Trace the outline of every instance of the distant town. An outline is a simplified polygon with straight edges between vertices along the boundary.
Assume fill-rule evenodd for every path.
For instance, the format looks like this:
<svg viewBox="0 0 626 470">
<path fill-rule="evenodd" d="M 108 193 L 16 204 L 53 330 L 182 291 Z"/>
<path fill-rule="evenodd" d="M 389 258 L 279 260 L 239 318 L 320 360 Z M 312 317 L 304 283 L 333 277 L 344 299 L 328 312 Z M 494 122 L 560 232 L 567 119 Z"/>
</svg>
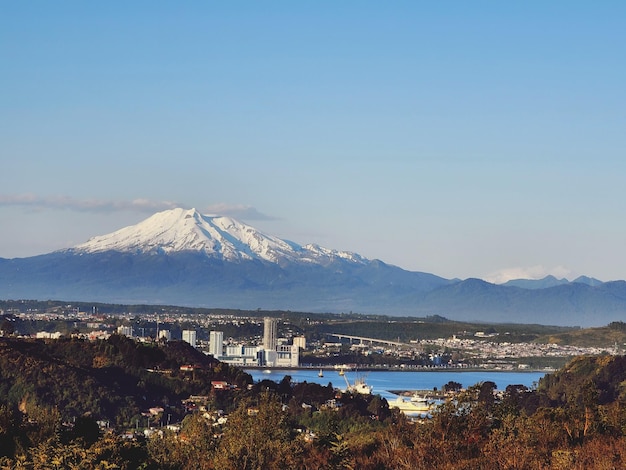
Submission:
<svg viewBox="0 0 626 470">
<path fill-rule="evenodd" d="M 141 342 L 181 340 L 225 363 L 244 368 L 264 367 L 269 368 L 295 368 L 354 367 L 399 370 L 460 368 L 473 368 L 503 370 L 528 369 L 540 370 L 558 367 L 574 356 L 616 354 L 623 352 L 623 346 L 617 343 L 586 347 L 550 342 L 540 342 L 535 339 L 520 340 L 519 335 L 499 331 L 479 325 L 447 335 L 389 339 L 388 334 L 361 336 L 346 333 L 346 321 L 341 322 L 342 327 L 332 332 L 333 319 L 312 314 L 308 317 L 283 315 L 270 316 L 267 312 L 190 313 L 164 309 L 153 313 L 102 313 L 98 307 L 86 308 L 68 304 L 39 308 L 23 308 L 11 307 L 0 310 L 1 320 L 0 333 L 44 339 L 57 339 L 64 336 L 73 336 L 91 340 L 106 339 L 113 334 L 120 334 Z M 378 318 L 370 322 L 393 324 L 399 320 L 391 318 Z M 360 317 L 353 315 L 350 320 L 357 323 Z M 373 326 L 372 331 L 385 331 Z"/>
</svg>

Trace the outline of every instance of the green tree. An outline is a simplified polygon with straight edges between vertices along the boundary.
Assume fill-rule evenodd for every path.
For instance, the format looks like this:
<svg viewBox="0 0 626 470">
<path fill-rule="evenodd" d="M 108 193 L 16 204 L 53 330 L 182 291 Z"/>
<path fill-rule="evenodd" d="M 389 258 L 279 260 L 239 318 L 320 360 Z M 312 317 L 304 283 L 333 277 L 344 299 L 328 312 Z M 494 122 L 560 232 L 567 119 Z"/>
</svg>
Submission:
<svg viewBox="0 0 626 470">
<path fill-rule="evenodd" d="M 268 470 L 290 468 L 297 468 L 297 461 L 303 449 L 298 440 L 294 439 L 294 433 L 287 414 L 283 409 L 281 402 L 275 395 L 265 391 L 260 397 L 258 406 L 254 406 L 250 403 L 244 402 L 229 417 L 221 440 L 215 455 L 214 464 L 216 468 L 231 468 L 241 470 Z"/>
<path fill-rule="evenodd" d="M 1 332 L 5 335 L 11 335 L 15 332 L 15 328 L 14 323 L 5 318 L 0 324 L 0 332 Z"/>
<path fill-rule="evenodd" d="M 153 461 L 162 469 L 187 469 L 199 470 L 212 468 L 210 463 L 217 444 L 214 429 L 211 421 L 199 413 L 194 413 L 185 417 L 180 431 L 177 435 L 166 430 L 163 434 L 156 434 L 150 438 L 147 444 L 148 453 Z"/>
<path fill-rule="evenodd" d="M 462 384 L 458 382 L 454 381 L 450 381 L 443 386 L 443 390 L 446 392 L 457 392 L 461 390 L 462 388 Z"/>
</svg>

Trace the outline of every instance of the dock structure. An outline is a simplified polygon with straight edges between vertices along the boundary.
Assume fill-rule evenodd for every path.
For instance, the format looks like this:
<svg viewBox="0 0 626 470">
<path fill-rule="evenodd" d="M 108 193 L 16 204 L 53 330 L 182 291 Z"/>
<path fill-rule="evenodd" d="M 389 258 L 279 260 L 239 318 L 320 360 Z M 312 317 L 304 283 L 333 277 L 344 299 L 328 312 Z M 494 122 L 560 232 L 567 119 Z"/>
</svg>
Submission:
<svg viewBox="0 0 626 470">
<path fill-rule="evenodd" d="M 353 341 L 357 341 L 361 344 L 365 343 L 374 344 L 384 344 L 394 346 L 405 346 L 405 343 L 374 338 L 363 337 L 357 336 L 338 333 L 326 333 L 326 336 L 336 337 L 340 340 L 344 339 L 349 339 L 352 344 Z"/>
</svg>

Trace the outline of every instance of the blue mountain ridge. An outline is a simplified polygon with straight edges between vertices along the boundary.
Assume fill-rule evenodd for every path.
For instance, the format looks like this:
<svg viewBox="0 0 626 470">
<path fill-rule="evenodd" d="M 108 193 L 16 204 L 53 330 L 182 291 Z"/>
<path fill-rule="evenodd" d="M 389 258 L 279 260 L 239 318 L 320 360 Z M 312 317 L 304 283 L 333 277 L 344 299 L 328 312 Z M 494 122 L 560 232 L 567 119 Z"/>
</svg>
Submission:
<svg viewBox="0 0 626 470">
<path fill-rule="evenodd" d="M 515 280 L 503 285 L 495 285 L 479 279 L 446 279 L 429 273 L 408 271 L 379 260 L 370 260 L 354 253 L 331 250 L 315 245 L 303 246 L 265 234 L 250 226 L 228 217 L 204 215 L 194 209 L 178 208 L 157 213 L 139 223 L 90 240 L 73 248 L 28 258 L 0 259 L 0 298 L 9 299 L 59 300 L 131 304 L 136 303 L 244 309 L 276 309 L 315 312 L 350 312 L 423 317 L 437 315 L 456 320 L 532 323 L 572 326 L 600 326 L 626 318 L 626 282 L 603 283 L 593 278 L 581 277 L 572 282 L 550 276 L 540 280 Z"/>
<path fill-rule="evenodd" d="M 571 326 L 600 326 L 626 318 L 626 282 L 619 281 L 596 284 L 579 282 L 559 283 L 553 286 L 525 288 L 512 285 L 495 285 L 479 279 L 450 280 L 428 273 L 406 271 L 376 259 L 360 266 L 338 259 L 328 265 L 275 264 L 256 260 L 232 262 L 212 259 L 194 252 L 160 253 L 143 254 L 112 251 L 97 253 L 77 253 L 70 250 L 25 258 L 0 259 L 0 299 L 51 299 L 119 303 L 138 303 L 249 309 L 279 309 L 318 312 L 352 312 L 392 315 L 415 316 L 440 315 L 450 319 L 467 321 L 532 323 Z"/>
</svg>

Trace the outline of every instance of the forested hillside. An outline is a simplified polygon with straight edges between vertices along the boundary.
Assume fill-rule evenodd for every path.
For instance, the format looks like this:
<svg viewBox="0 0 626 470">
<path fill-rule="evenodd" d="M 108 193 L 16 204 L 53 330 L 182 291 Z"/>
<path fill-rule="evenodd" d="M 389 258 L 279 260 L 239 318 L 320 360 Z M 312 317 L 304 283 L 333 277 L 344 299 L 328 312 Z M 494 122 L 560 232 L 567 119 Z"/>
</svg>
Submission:
<svg viewBox="0 0 626 470">
<path fill-rule="evenodd" d="M 144 411 L 151 407 L 169 405 L 171 414 L 182 415 L 180 400 L 192 394 L 207 395 L 211 389 L 211 380 L 226 380 L 244 386 L 252 380 L 248 375 L 199 352 L 184 342 L 176 341 L 165 343 L 142 344 L 123 336 L 113 335 L 108 340 L 92 342 L 75 338 L 55 340 L 29 340 L 13 338 L 0 338 L 0 402 L 6 406 L 27 409 L 37 406 L 55 408 L 63 419 L 70 420 L 87 414 L 99 420 L 106 420 L 119 425 L 132 425 Z M 180 369 L 181 365 L 194 365 L 192 373 Z"/>
<path fill-rule="evenodd" d="M 498 469 L 614 469 L 626 467 L 626 356 L 580 357 L 541 380 L 536 390 L 513 385 L 499 391 L 488 381 L 449 395 L 427 418 L 412 422 L 381 397 L 338 392 L 329 386 L 292 382 L 287 375 L 279 384 L 266 380 L 248 387 L 251 377 L 216 361 L 179 342 L 146 345 L 113 335 L 108 341 L 90 342 L 70 339 L 50 342 L 5 338 L 0 340 L 0 464 L 1 468 L 239 469 L 447 469 L 451 470 Z M 205 406 L 180 411 L 181 423 L 173 428 L 166 427 L 162 416 L 178 414 L 182 398 L 192 394 L 206 395 Z M 218 393 L 210 388 L 210 380 L 219 379 L 239 384 L 239 388 Z M 161 404 L 165 411 L 159 416 L 144 412 L 147 407 Z M 97 426 L 96 419 L 108 418 L 119 426 Z M 137 420 L 152 421 L 141 425 L 147 432 L 130 432 L 140 424 Z M 179 370 L 184 364 L 198 366 L 187 371 Z"/>
</svg>

